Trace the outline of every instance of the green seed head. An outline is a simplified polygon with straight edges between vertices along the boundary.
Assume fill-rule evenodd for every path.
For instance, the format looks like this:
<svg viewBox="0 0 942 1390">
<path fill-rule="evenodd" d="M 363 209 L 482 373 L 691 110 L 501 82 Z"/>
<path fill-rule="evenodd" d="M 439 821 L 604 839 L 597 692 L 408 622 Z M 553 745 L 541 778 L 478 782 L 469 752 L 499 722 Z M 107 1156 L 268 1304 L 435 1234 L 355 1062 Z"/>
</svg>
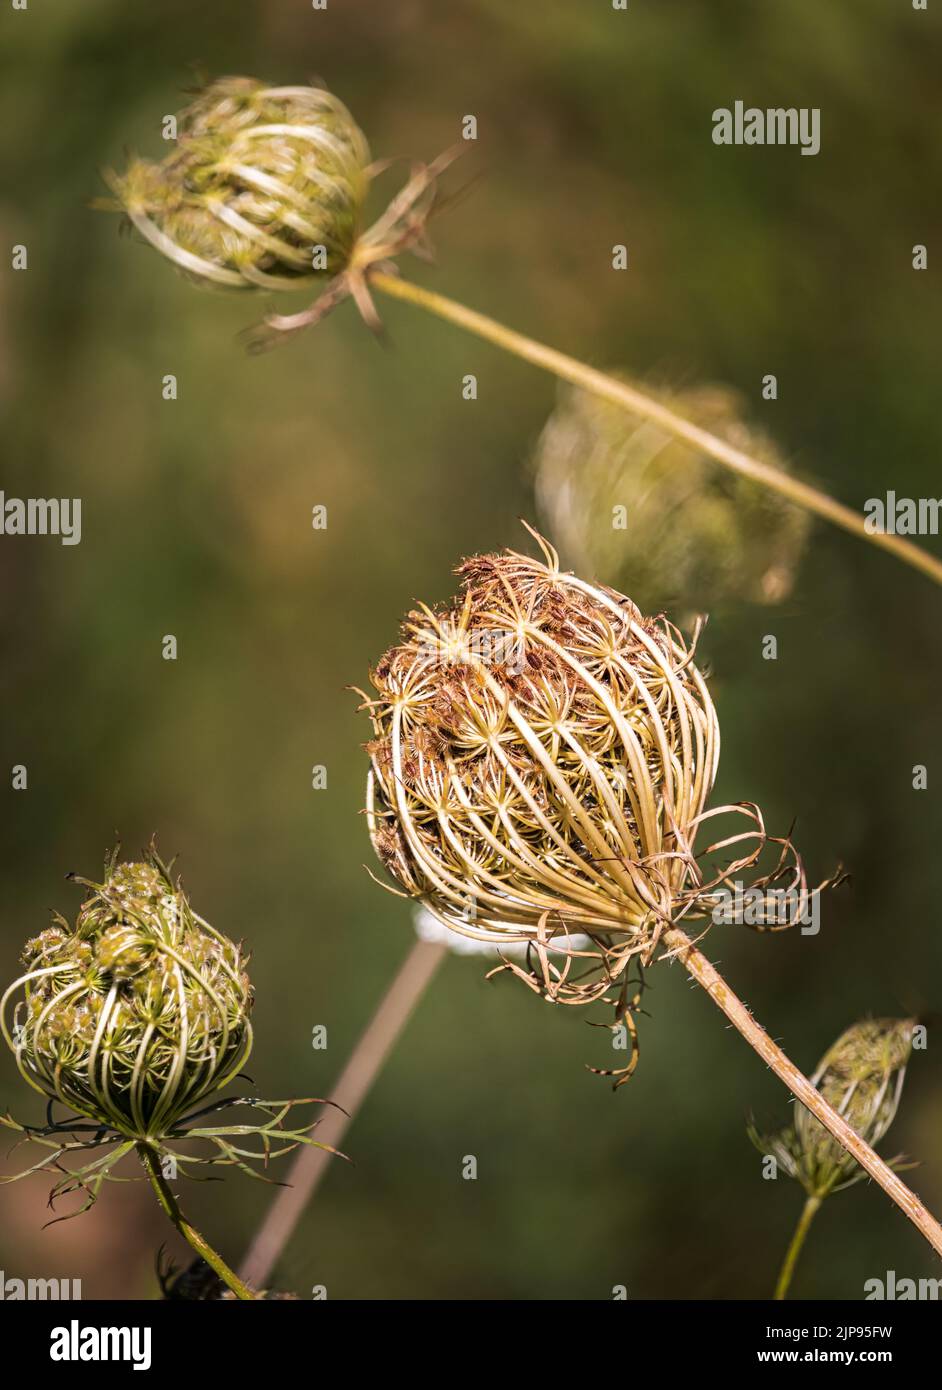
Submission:
<svg viewBox="0 0 942 1390">
<path fill-rule="evenodd" d="M 911 1051 L 915 1021 L 911 1019 L 867 1019 L 850 1026 L 827 1052 L 810 1079 L 825 1099 L 872 1148 L 883 1138 L 895 1118 Z M 809 1195 L 822 1197 L 865 1176 L 854 1159 L 804 1106 L 796 1105 L 794 1124 L 770 1136 L 761 1136 L 750 1126 L 750 1136 L 761 1152 L 773 1154 L 789 1174 L 801 1183 Z"/>
<path fill-rule="evenodd" d="M 26 1081 L 54 1100 L 129 1137 L 159 1140 L 187 1110 L 234 1078 L 250 1053 L 252 993 L 241 948 L 197 918 L 181 888 L 154 854 L 139 863 L 107 863 L 104 883 L 95 884 L 71 926 L 61 918 L 26 945 L 22 958 L 27 971 L 3 995 L 2 1030 Z"/>
<path fill-rule="evenodd" d="M 347 267 L 357 240 L 368 183 L 369 152 L 366 140 L 343 104 L 324 89 L 305 86 L 271 87 L 247 77 L 227 77 L 211 83 L 178 115 L 176 146 L 160 163 L 134 158 L 124 173 L 107 176 L 119 206 L 147 240 L 182 269 L 203 280 L 238 288 L 291 289 L 303 282 L 336 275 Z"/>
<path fill-rule="evenodd" d="M 872 1147 L 883 1138 L 895 1116 L 912 1047 L 913 1020 L 872 1019 L 860 1022 L 849 1028 L 825 1054 L 811 1080 L 825 1098 Z M 847 1164 L 848 1154 L 808 1110 L 801 1106 L 796 1109 L 795 1128 L 808 1170 L 824 1176 L 840 1162 L 852 1171 L 853 1159 Z"/>
<path fill-rule="evenodd" d="M 762 603 L 780 602 L 791 590 L 810 526 L 805 512 L 726 468 L 655 424 L 632 416 L 620 407 L 575 388 L 566 388 L 538 443 L 533 460 L 538 500 L 549 531 L 572 562 L 618 587 L 626 586 L 650 611 L 671 605 L 687 612 L 706 612 L 725 599 L 745 599 Z M 788 471 L 779 453 L 765 436 L 742 423 L 742 402 L 728 389 L 709 387 L 670 393 L 643 390 L 679 415 L 756 458 Z"/>
</svg>

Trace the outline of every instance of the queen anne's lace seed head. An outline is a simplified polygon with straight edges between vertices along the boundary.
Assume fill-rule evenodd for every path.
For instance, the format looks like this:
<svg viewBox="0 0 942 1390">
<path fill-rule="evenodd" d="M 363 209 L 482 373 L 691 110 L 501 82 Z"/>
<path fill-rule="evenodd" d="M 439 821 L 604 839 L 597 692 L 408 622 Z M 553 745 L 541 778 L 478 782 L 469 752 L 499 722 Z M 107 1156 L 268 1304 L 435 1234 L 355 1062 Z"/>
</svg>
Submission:
<svg viewBox="0 0 942 1390">
<path fill-rule="evenodd" d="M 616 585 L 629 583 L 634 596 L 655 610 L 665 604 L 680 612 L 710 612 L 720 601 L 734 599 L 776 604 L 790 593 L 809 531 L 808 515 L 776 494 L 727 469 L 656 424 L 630 415 L 621 407 L 575 388 L 566 387 L 538 442 L 533 459 L 537 497 L 548 530 L 567 558 Z M 787 472 L 786 461 L 765 434 L 745 424 L 743 404 L 732 391 L 714 386 L 660 393 L 644 385 L 644 394 L 752 456 Z"/>
<path fill-rule="evenodd" d="M 849 1027 L 823 1056 L 811 1080 L 824 1098 L 871 1147 L 875 1147 L 887 1132 L 896 1115 L 912 1047 L 915 1021 L 911 1019 L 866 1019 Z M 748 1133 L 762 1154 L 771 1154 L 790 1176 L 799 1181 L 809 1195 L 821 1198 L 866 1176 L 853 1157 L 804 1106 L 796 1105 L 794 1123 L 773 1134 L 760 1134 L 750 1122 Z"/>
<path fill-rule="evenodd" d="M 370 278 L 376 271 L 395 272 L 395 256 L 408 249 L 429 255 L 427 224 L 438 200 L 438 178 L 462 151 L 458 144 L 428 164 L 414 164 L 408 180 L 372 225 L 363 228 L 364 207 L 372 178 L 384 165 L 371 164 L 366 139 L 343 104 L 323 88 L 310 86 L 271 87 L 250 77 L 226 77 L 210 83 L 178 116 L 176 146 L 160 163 L 135 157 L 121 175 L 111 171 L 105 176 L 115 196 L 97 205 L 123 214 L 150 244 L 194 279 L 239 289 L 288 290 L 316 286 L 318 293 L 309 307 L 289 314 L 270 313 L 248 333 L 247 345 L 257 351 L 316 323 L 350 295 L 365 321 L 376 331 L 382 327 L 370 292 Z"/>
<path fill-rule="evenodd" d="M 542 541 L 546 563 L 513 552 L 473 558 L 459 568 L 464 593 L 439 611 L 422 606 L 406 617 L 400 644 L 388 651 L 370 675 L 376 694 L 365 701 L 374 725 L 367 808 L 374 849 L 391 876 L 445 925 L 468 937 L 529 944 L 529 970 L 506 964 L 548 997 L 574 1003 L 624 994 L 629 960 L 650 961 L 663 928 L 696 906 L 703 891 L 693 845 L 718 764 L 719 730 L 713 703 L 690 648 L 668 620 L 646 618 L 628 598 L 560 571 L 554 550 Z"/>
<path fill-rule="evenodd" d="M 195 916 L 182 889 L 154 854 L 145 861 L 118 864 L 109 859 L 103 883 L 93 885 L 72 926 L 61 918 L 27 944 L 23 954 L 25 972 L 2 998 L 2 1029 L 25 1079 L 37 1090 L 117 1132 L 140 1139 L 159 1140 L 187 1110 L 222 1087 L 239 1072 L 250 1052 L 252 991 L 242 949 Z"/>
<path fill-rule="evenodd" d="M 135 157 L 123 174 L 109 174 L 109 182 L 120 206 L 142 236 L 183 270 L 203 280 L 234 288 L 293 289 L 303 282 L 337 275 L 348 267 L 358 237 L 368 182 L 369 151 L 365 138 L 344 105 L 325 89 L 307 86 L 272 87 L 248 77 L 226 77 L 211 83 L 178 115 L 176 147 L 159 163 Z"/>
<path fill-rule="evenodd" d="M 694 661 L 694 649 L 665 617 L 648 618 L 624 595 L 561 571 L 555 551 L 538 536 L 546 562 L 513 552 L 471 558 L 459 567 L 463 593 L 437 611 L 423 605 L 406 616 L 399 641 L 370 672 L 374 693 L 363 700 L 374 725 L 366 809 L 374 849 L 393 879 L 448 928 L 474 940 L 527 947 L 523 965 L 504 955 L 503 965 L 548 999 L 575 1005 L 606 998 L 627 1021 L 639 995 L 627 967 L 652 962 L 664 930 L 685 917 L 706 918 L 771 842 L 779 847 L 778 863 L 754 881 L 757 889 L 787 877 L 799 917 L 808 903 L 804 871 L 789 842 L 766 836 L 758 808 L 748 804 L 705 810 L 719 760 L 719 724 L 706 684 Z M 699 852 L 694 845 L 702 822 L 725 812 L 740 812 L 749 827 Z M 700 858 L 736 846 L 712 881 L 704 881 Z"/>
</svg>

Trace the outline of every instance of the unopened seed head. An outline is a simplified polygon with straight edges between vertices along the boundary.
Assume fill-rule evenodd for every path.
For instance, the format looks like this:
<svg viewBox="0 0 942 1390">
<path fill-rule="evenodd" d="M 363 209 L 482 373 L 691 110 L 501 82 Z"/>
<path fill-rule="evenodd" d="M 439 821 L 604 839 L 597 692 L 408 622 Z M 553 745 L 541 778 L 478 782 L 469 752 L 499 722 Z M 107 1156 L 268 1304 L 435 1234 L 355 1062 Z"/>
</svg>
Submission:
<svg viewBox="0 0 942 1390">
<path fill-rule="evenodd" d="M 912 1045 L 914 1019 L 864 1019 L 847 1029 L 823 1056 L 810 1080 L 838 1114 L 873 1148 L 885 1135 L 896 1116 Z M 823 1197 L 866 1176 L 853 1157 L 804 1106 L 796 1104 L 793 1123 L 777 1133 L 762 1136 L 750 1125 L 749 1134 L 759 1151 L 776 1155 L 790 1175 L 800 1182 L 810 1196 Z"/>
<path fill-rule="evenodd" d="M 852 1025 L 825 1054 L 811 1080 L 832 1106 L 872 1148 L 887 1132 L 896 1114 L 906 1068 L 912 1051 L 913 1019 L 867 1019 Z M 848 1154 L 809 1111 L 800 1106 L 796 1108 L 795 1128 L 809 1168 L 824 1171 L 840 1163 L 848 1167 Z"/>
<path fill-rule="evenodd" d="M 547 529 L 570 561 L 616 586 L 628 585 L 636 598 L 654 612 L 665 605 L 681 613 L 712 611 L 722 600 L 743 599 L 761 603 L 778 603 L 790 593 L 810 529 L 807 514 L 787 501 L 726 468 L 655 423 L 631 415 L 621 407 L 576 388 L 566 387 L 538 442 L 532 461 L 538 501 Z M 788 472 L 786 461 L 764 433 L 745 424 L 743 403 L 733 391 L 713 386 L 670 392 L 654 390 L 645 383 L 643 391 L 684 418 L 756 458 Z M 621 373 L 612 374 L 630 385 L 635 384 Z"/>
<path fill-rule="evenodd" d="M 187 1111 L 236 1075 L 250 1052 L 252 991 L 242 949 L 195 916 L 183 891 L 154 855 L 145 861 L 118 864 L 110 859 L 103 883 L 93 885 L 72 926 L 61 918 L 26 945 L 23 955 L 25 973 L 7 991 L 2 1000 L 3 1031 L 25 1078 L 39 1091 L 130 1137 L 158 1139 Z"/>
<path fill-rule="evenodd" d="M 365 138 L 344 105 L 326 89 L 308 86 L 272 87 L 248 77 L 226 77 L 211 83 L 177 116 L 177 144 L 160 163 L 135 157 L 124 172 L 107 176 L 118 205 L 147 240 L 184 271 L 209 282 L 237 288 L 293 289 L 307 281 L 335 275 L 346 269 L 358 236 L 368 183 L 369 150 Z"/>
</svg>

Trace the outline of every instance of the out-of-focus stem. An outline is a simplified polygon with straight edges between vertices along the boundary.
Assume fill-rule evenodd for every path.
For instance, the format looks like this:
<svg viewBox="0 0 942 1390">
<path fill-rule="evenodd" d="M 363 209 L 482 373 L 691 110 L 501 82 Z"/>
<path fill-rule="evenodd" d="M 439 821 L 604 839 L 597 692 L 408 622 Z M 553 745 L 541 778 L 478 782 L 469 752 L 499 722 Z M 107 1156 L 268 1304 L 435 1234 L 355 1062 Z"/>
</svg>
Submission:
<svg viewBox="0 0 942 1390">
<path fill-rule="evenodd" d="M 661 940 L 681 961 L 689 972 L 759 1055 L 792 1092 L 858 1162 L 907 1216 L 936 1251 L 942 1256 L 942 1227 L 913 1192 L 826 1100 L 769 1036 L 727 984 L 713 965 L 693 944 L 683 931 L 675 927 L 662 934 Z"/>
<path fill-rule="evenodd" d="M 821 1204 L 822 1198 L 815 1196 L 808 1196 L 788 1247 L 779 1275 L 774 1294 L 775 1300 L 784 1300 L 791 1282 L 797 1260 L 812 1222 Z"/>
<path fill-rule="evenodd" d="M 178 1231 L 197 1253 L 240 1300 L 254 1301 L 258 1296 L 225 1262 L 201 1234 L 186 1219 L 161 1171 L 158 1154 L 146 1144 L 140 1143 L 136 1148 L 162 1208 Z"/>
<path fill-rule="evenodd" d="M 318 1125 L 317 1140 L 336 1149 L 408 1020 L 448 951 L 445 946 L 417 940 L 355 1047 L 330 1098 L 333 1102 Z M 241 1266 L 241 1276 L 256 1287 L 264 1287 L 333 1156 L 327 1150 L 304 1147 L 296 1156 L 287 1178 L 288 1186 L 281 1189 L 272 1203 Z"/>
<path fill-rule="evenodd" d="M 414 304 L 543 369 L 572 384 L 624 408 L 633 415 L 650 420 L 732 470 L 786 497 L 790 502 L 895 555 L 899 559 L 942 585 L 942 561 L 900 536 L 868 529 L 863 515 L 807 483 L 749 455 L 680 416 L 667 407 L 625 383 L 522 334 L 458 302 L 385 271 L 370 270 L 369 287 L 387 295 Z"/>
</svg>

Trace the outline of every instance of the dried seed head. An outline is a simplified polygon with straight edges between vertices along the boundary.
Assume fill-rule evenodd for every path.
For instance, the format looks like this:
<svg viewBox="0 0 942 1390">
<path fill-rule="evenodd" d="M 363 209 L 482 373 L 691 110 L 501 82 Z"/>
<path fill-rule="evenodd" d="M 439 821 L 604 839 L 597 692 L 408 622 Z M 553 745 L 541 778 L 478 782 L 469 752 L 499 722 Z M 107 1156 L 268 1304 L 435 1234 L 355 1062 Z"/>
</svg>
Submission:
<svg viewBox="0 0 942 1390">
<path fill-rule="evenodd" d="M 632 594 L 653 609 L 669 604 L 684 612 L 705 612 L 728 598 L 776 604 L 790 593 L 810 528 L 807 514 L 772 492 L 727 469 L 656 424 L 633 416 L 619 406 L 575 388 L 565 388 L 538 442 L 532 462 L 538 501 L 550 534 L 574 563 L 618 586 L 630 581 Z M 645 384 L 644 392 L 692 423 L 785 472 L 786 463 L 767 437 L 743 424 L 743 403 L 734 392 L 713 386 L 670 393 L 655 391 Z M 630 378 L 612 373 L 631 386 Z"/>
<path fill-rule="evenodd" d="M 810 1080 L 826 1100 L 872 1148 L 884 1137 L 896 1114 L 911 1051 L 915 1020 L 911 1019 L 866 1019 L 849 1027 L 825 1054 Z M 823 1197 L 866 1176 L 855 1160 L 805 1107 L 797 1105 L 793 1125 L 772 1135 L 760 1135 L 750 1123 L 749 1135 L 760 1152 L 774 1155 L 789 1175 L 799 1181 L 809 1195 Z"/>
<path fill-rule="evenodd" d="M 711 891 L 757 859 L 766 838 L 756 808 L 739 807 L 754 826 L 737 839 L 754 847 L 710 884 L 703 883 L 694 844 L 713 782 L 719 754 L 718 719 L 692 649 L 666 618 L 647 619 L 627 597 L 560 571 L 555 551 L 541 540 L 546 563 L 512 551 L 469 559 L 459 569 L 463 591 L 451 604 L 434 611 L 423 605 L 406 617 L 399 642 L 370 673 L 376 696 L 363 698 L 374 725 L 367 809 L 372 842 L 383 865 L 409 896 L 419 897 L 441 923 L 472 939 L 526 944 L 528 969 L 507 960 L 504 965 L 549 998 L 577 1004 L 605 997 L 625 1007 L 629 961 L 650 962 L 663 929 L 687 914 L 706 916 L 715 901 Z M 804 891 L 800 863 L 792 872 Z"/>
<path fill-rule="evenodd" d="M 93 891 L 82 905 L 73 927 L 61 919 L 27 944 L 22 957 L 27 971 L 7 990 L 0 1005 L 3 1034 L 15 1054 L 22 1075 L 37 1090 L 121 1134 L 156 1141 L 194 1104 L 222 1087 L 238 1073 L 251 1050 L 251 991 L 242 950 L 195 915 L 180 885 L 172 883 L 167 870 L 153 851 L 145 861 L 119 864 L 112 855 L 102 884 L 87 884 Z"/>
<path fill-rule="evenodd" d="M 369 151 L 366 140 L 343 104 L 326 90 L 307 86 L 272 87 L 248 77 L 226 77 L 210 83 L 177 117 L 177 146 L 160 163 L 135 158 L 123 174 L 107 176 L 119 204 L 141 235 L 183 270 L 219 285 L 280 290 L 296 288 L 302 282 L 334 276 L 346 269 L 356 244 L 368 182 Z"/>
</svg>

